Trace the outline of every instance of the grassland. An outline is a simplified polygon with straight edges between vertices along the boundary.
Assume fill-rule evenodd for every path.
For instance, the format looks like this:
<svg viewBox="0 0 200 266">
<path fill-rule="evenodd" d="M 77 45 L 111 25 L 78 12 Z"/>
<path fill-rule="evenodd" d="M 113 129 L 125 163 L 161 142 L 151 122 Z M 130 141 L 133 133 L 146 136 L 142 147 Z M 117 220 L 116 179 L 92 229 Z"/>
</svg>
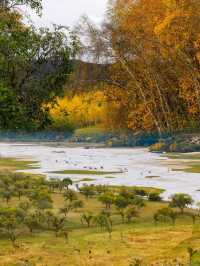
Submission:
<svg viewBox="0 0 200 266">
<path fill-rule="evenodd" d="M 68 215 L 69 225 L 69 239 L 67 244 L 63 237 L 55 237 L 54 232 L 38 232 L 32 235 L 25 231 L 22 237 L 18 238 L 19 248 L 14 250 L 9 241 L 5 239 L 0 239 L 0 265 L 37 265 L 41 266 L 46 265 L 57 266 L 61 265 L 76 266 L 82 265 L 95 266 L 99 266 L 103 265 L 108 266 L 129 266 L 134 257 L 142 259 L 144 265 L 169 265 L 164 263 L 165 261 L 172 262 L 170 265 L 177 265 L 174 260 L 177 259 L 186 265 L 188 260 L 187 247 L 190 246 L 198 248 L 200 244 L 200 222 L 193 226 L 190 219 L 184 217 L 177 221 L 175 227 L 167 223 L 159 224 L 155 227 L 152 216 L 154 212 L 167 204 L 163 202 L 147 202 L 145 207 L 140 213 L 139 217 L 135 219 L 133 223 L 129 224 L 122 224 L 120 218 L 113 207 L 112 211 L 113 215 L 114 223 L 112 238 L 109 239 L 108 233 L 94 226 L 87 228 L 80 223 L 80 211 L 72 212 Z M 84 208 L 81 212 L 89 211 L 95 214 L 102 210 L 102 205 L 94 198 L 86 200 L 81 194 L 79 198 L 83 200 L 85 204 Z M 63 197 L 59 194 L 54 194 L 54 210 L 57 211 L 63 203 Z M 200 253 L 197 253 L 193 260 L 197 262 L 200 257 Z M 9 203 L 12 207 L 17 203 L 15 198 Z"/>
<path fill-rule="evenodd" d="M 37 230 L 31 235 L 26 227 L 17 240 L 18 248 L 13 248 L 9 240 L 1 236 L 0 241 L 0 266 L 103 266 L 131 266 L 137 264 L 130 264 L 137 258 L 141 259 L 142 265 L 146 266 L 155 265 L 159 266 L 176 265 L 188 265 L 189 258 L 187 248 L 192 247 L 198 250 L 200 245 L 200 219 L 198 219 L 194 225 L 190 217 L 182 215 L 176 222 L 175 227 L 168 221 L 156 224 L 154 224 L 153 216 L 156 211 L 168 205 L 166 202 L 155 202 L 145 201 L 145 207 L 140 210 L 138 216 L 130 223 L 122 223 L 121 218 L 117 212 L 116 208 L 112 206 L 111 209 L 113 224 L 113 230 L 111 240 L 107 231 L 101 229 L 94 224 L 89 228 L 81 223 L 81 215 L 86 212 L 96 215 L 102 211 L 104 207 L 96 197 L 86 198 L 81 194 L 77 193 L 78 198 L 84 202 L 84 209 L 73 210 L 67 215 L 69 237 L 68 242 L 61 234 L 58 238 L 53 231 L 47 231 Z M 64 203 L 64 199 L 61 193 L 56 191 L 52 194 L 53 202 L 53 212 L 57 213 Z M 6 169 L 14 170 L 27 165 L 23 164 L 14 163 L 14 159 L 10 160 L 5 159 Z M 160 193 L 164 191 L 156 188 L 133 187 L 129 187 L 130 190 L 134 189 L 143 190 L 147 193 Z M 191 265 L 195 266 L 200 265 L 200 249 L 193 258 Z M 18 198 L 13 197 L 8 205 L 12 207 L 16 206 L 19 202 Z M 124 187 L 109 186 L 109 188 L 115 193 Z M 0 198 L 0 206 L 8 206 L 1 198 Z M 0 166 L 4 166 L 2 160 Z M 178 261 L 183 264 L 178 264 Z"/>
<path fill-rule="evenodd" d="M 122 172 L 105 171 L 91 170 L 74 170 L 68 169 L 70 170 L 56 171 L 50 173 L 60 174 L 64 174 L 79 175 L 100 175 L 113 174 L 117 174 Z"/>
<path fill-rule="evenodd" d="M 11 171 L 20 170 L 33 169 L 37 168 L 37 161 L 33 161 L 21 160 L 14 158 L 6 158 L 0 157 L 0 171 L 7 170 Z"/>
<path fill-rule="evenodd" d="M 175 171 L 182 171 L 190 173 L 200 173 L 200 153 L 191 153 L 187 154 L 181 153 L 167 153 L 164 155 L 163 156 L 168 158 L 172 160 L 172 165 L 177 166 L 172 168 Z"/>
</svg>

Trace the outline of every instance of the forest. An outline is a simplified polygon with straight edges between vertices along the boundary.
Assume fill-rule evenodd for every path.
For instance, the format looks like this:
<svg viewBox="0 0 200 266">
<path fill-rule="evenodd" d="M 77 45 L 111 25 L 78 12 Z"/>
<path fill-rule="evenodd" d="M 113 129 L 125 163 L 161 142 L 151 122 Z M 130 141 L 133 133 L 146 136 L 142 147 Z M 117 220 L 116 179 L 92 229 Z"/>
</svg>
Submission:
<svg viewBox="0 0 200 266">
<path fill-rule="evenodd" d="M 70 130 L 92 126 L 102 127 L 109 130 L 124 130 L 130 132 L 156 132 L 160 135 L 164 132 L 178 132 L 186 130 L 198 131 L 199 127 L 200 103 L 200 16 L 200 4 L 198 0 L 117 0 L 108 4 L 106 16 L 100 25 L 96 25 L 86 17 L 82 17 L 72 30 L 61 26 L 54 26 L 54 30 L 46 28 L 39 29 L 30 24 L 25 24 L 22 13 L 18 7 L 22 5 L 27 5 L 40 15 L 42 11 L 42 4 L 41 0 L 11 1 L 1 1 L 0 12 L 0 106 L 0 128 L 15 130 L 38 130 L 49 129 Z"/>
</svg>

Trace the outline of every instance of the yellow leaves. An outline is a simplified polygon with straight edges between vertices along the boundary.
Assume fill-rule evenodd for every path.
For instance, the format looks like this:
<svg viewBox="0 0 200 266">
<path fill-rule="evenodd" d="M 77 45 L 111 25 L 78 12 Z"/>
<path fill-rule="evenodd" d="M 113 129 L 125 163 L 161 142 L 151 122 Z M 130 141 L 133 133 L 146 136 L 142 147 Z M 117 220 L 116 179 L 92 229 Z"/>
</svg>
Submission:
<svg viewBox="0 0 200 266">
<path fill-rule="evenodd" d="M 90 92 L 79 94 L 72 97 L 64 96 L 66 97 L 57 99 L 57 105 L 50 109 L 50 115 L 55 122 L 64 124 L 67 123 L 74 125 L 76 127 L 82 127 L 91 125 L 95 125 L 102 122 L 104 116 L 105 108 L 105 96 L 103 92 L 99 91 Z"/>
</svg>

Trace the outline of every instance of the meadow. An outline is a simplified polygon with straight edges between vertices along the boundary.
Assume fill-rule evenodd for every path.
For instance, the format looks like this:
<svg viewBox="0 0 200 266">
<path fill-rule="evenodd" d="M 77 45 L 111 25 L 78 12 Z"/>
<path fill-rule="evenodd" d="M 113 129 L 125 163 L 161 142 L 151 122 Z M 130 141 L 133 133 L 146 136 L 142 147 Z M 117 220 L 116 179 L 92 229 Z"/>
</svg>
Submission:
<svg viewBox="0 0 200 266">
<path fill-rule="evenodd" d="M 107 266 L 168 265 L 200 265 L 200 251 L 198 250 L 200 242 L 200 219 L 198 210 L 193 210 L 186 207 L 190 205 L 185 202 L 183 213 L 177 205 L 168 208 L 169 202 L 161 201 L 160 194 L 162 190 L 153 188 L 137 187 L 126 187 L 85 185 L 76 192 L 70 189 L 71 182 L 68 178 L 64 181 L 54 180 L 47 180 L 42 176 L 31 175 L 27 173 L 15 173 L 14 171 L 26 165 L 28 173 L 28 166 L 27 162 L 0 158 L 1 169 L 0 218 L 0 266 L 25 265 L 58 265 L 80 266 L 78 265 L 98 266 L 103 265 Z M 14 217 L 20 208 L 20 223 Z M 6 198 L 5 187 L 1 185 L 7 184 L 6 191 L 10 191 L 10 197 Z M 15 189 L 11 192 L 10 181 Z M 15 239 L 11 239 L 12 232 Z M 130 199 L 129 203 L 125 199 Z M 20 190 L 20 198 L 18 193 Z"/>
</svg>

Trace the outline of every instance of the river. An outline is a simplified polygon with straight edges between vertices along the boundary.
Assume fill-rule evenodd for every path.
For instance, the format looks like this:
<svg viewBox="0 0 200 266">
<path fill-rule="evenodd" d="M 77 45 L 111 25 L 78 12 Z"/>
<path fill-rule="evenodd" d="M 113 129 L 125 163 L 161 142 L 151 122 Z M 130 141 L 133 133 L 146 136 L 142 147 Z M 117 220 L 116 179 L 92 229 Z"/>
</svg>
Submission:
<svg viewBox="0 0 200 266">
<path fill-rule="evenodd" d="M 148 149 L 140 148 L 90 148 L 88 149 L 83 146 L 70 147 L 64 143 L 55 143 L 51 144 L 41 143 L 0 143 L 0 156 L 5 157 L 12 157 L 20 160 L 25 159 L 37 161 L 37 168 L 29 170 L 23 170 L 26 172 L 45 174 L 48 178 L 52 178 L 56 177 L 60 178 L 69 177 L 74 181 L 79 181 L 84 178 L 89 178 L 94 179 L 87 184 L 99 184 L 116 185 L 153 187 L 165 189 L 165 191 L 162 195 L 164 199 L 168 199 L 170 195 L 181 192 L 190 194 L 196 202 L 200 200 L 200 174 L 188 173 L 181 171 L 174 171 L 169 159 L 157 154 L 149 152 Z M 66 170 L 83 170 L 83 169 L 103 171 L 120 172 L 115 174 L 95 175 L 82 175 L 73 174 L 67 175 L 51 173 L 51 172 Z M 87 183 L 86 181 L 81 183 Z"/>
</svg>

